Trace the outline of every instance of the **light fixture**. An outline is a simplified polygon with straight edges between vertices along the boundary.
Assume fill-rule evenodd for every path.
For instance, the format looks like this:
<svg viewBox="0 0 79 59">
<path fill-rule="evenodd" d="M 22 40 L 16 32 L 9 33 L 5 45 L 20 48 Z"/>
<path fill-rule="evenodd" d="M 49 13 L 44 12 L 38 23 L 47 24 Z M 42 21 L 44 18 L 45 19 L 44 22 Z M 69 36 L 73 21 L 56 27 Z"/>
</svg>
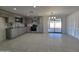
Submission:
<svg viewBox="0 0 79 59">
<path fill-rule="evenodd" d="M 53 14 L 56 13 L 52 11 L 50 17 L 50 19 L 56 19 L 55 15 Z"/>
<path fill-rule="evenodd" d="M 39 4 L 39 0 L 35 0 L 37 1 L 34 1 L 33 6 L 35 9 L 38 4 Z"/>
<path fill-rule="evenodd" d="M 49 18 L 50 20 L 50 17 Z"/>
<path fill-rule="evenodd" d="M 16 10 L 16 8 L 13 8 L 13 10 Z"/>
<path fill-rule="evenodd" d="M 36 8 L 35 4 L 33 7 Z"/>
<path fill-rule="evenodd" d="M 53 16 L 52 19 L 54 18 Z"/>
<path fill-rule="evenodd" d="M 51 20 L 52 19 L 56 19 L 56 17 L 54 16 L 50 16 L 49 19 Z"/>
<path fill-rule="evenodd" d="M 56 17 L 53 18 L 56 19 Z"/>
</svg>

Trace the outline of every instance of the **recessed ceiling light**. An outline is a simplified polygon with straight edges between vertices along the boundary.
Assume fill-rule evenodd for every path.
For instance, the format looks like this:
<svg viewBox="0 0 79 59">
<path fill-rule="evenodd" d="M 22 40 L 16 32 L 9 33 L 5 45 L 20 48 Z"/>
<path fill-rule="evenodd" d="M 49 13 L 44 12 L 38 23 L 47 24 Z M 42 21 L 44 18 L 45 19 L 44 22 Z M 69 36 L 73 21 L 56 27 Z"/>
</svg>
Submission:
<svg viewBox="0 0 79 59">
<path fill-rule="evenodd" d="M 16 8 L 13 8 L 13 10 L 16 10 Z"/>
</svg>

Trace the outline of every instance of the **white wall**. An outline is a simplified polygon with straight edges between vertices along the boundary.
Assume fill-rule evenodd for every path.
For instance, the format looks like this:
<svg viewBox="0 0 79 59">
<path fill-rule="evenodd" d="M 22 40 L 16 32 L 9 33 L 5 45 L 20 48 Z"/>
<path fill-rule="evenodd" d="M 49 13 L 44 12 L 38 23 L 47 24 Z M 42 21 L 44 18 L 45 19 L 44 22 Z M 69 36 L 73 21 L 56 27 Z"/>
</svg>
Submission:
<svg viewBox="0 0 79 59">
<path fill-rule="evenodd" d="M 44 33 L 48 33 L 48 18 L 50 17 L 46 16 L 43 16 L 43 29 Z M 57 16 L 61 18 L 62 22 L 62 33 L 66 33 L 66 16 L 64 16 L 60 17 L 62 16 Z"/>
<path fill-rule="evenodd" d="M 62 33 L 66 34 L 67 33 L 66 29 L 67 31 L 66 26 L 66 16 L 62 16 L 61 18 L 62 22 Z"/>
<path fill-rule="evenodd" d="M 67 16 L 67 32 L 68 34 L 73 36 L 79 39 L 79 11 L 76 12 L 71 14 L 72 15 Z"/>
<path fill-rule="evenodd" d="M 43 31 L 44 33 L 48 33 L 48 16 L 43 16 Z"/>
<path fill-rule="evenodd" d="M 41 15 L 39 22 L 40 20 L 40 24 L 38 26 L 38 30 L 37 28 L 38 32 L 43 32 L 43 17 Z"/>
</svg>

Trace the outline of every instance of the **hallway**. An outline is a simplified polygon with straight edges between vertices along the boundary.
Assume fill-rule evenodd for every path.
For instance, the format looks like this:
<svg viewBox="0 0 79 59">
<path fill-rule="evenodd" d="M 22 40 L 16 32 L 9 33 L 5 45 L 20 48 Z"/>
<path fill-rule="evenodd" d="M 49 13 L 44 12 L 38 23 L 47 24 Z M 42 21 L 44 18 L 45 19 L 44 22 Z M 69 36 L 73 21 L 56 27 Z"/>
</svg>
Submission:
<svg viewBox="0 0 79 59">
<path fill-rule="evenodd" d="M 25 34 L 15 39 L 5 41 L 1 42 L 0 43 L 0 51 L 13 52 L 72 52 L 73 51 L 74 52 L 79 51 L 79 40 L 67 35 L 61 34 L 59 34 L 59 36 L 57 34 L 48 33 L 50 34 L 44 33 L 29 33 Z M 55 36 L 51 36 L 52 35 L 53 35 Z M 58 36 L 59 38 L 57 38 Z M 57 37 L 56 36 L 57 35 Z"/>
</svg>

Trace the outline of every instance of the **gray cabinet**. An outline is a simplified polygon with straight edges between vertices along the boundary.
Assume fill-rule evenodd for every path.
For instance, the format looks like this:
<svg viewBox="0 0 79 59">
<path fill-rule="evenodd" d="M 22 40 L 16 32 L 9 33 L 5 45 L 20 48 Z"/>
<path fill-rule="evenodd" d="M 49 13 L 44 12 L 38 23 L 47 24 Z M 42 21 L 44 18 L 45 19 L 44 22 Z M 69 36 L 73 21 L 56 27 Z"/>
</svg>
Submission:
<svg viewBox="0 0 79 59">
<path fill-rule="evenodd" d="M 20 27 L 18 28 L 7 28 L 6 31 L 6 36 L 7 34 L 6 38 L 8 39 L 11 39 L 23 34 L 24 33 L 26 33 L 27 29 L 27 27 Z"/>
</svg>

